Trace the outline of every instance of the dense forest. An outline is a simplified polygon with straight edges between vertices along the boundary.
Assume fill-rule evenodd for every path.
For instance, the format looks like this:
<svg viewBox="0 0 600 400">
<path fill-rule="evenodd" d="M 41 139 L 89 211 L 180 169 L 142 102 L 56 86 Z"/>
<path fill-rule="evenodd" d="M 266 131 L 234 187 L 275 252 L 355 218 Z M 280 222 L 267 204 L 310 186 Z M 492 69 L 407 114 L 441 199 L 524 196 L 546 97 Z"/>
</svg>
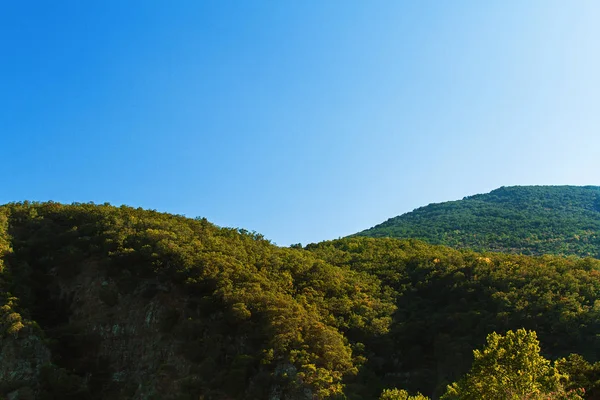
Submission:
<svg viewBox="0 0 600 400">
<path fill-rule="evenodd" d="M 417 238 L 433 244 L 441 244 L 459 248 L 467 248 L 479 251 L 493 251 L 532 255 L 552 254 L 600 257 L 600 186 L 577 187 L 573 186 L 523 186 L 521 187 L 503 187 L 486 194 L 474 195 L 461 200 L 429 205 L 390 219 L 383 223 L 357 234 L 358 236 L 408 238 Z"/>
<path fill-rule="evenodd" d="M 287 248 L 275 246 L 258 233 L 212 225 L 209 221 L 122 206 L 23 202 L 0 206 L 0 395 L 12 399 L 365 399 L 400 400 L 433 398 L 456 399 L 600 399 L 600 261 L 592 258 L 514 255 L 458 249 L 407 239 L 355 237 Z M 577 191 L 572 202 L 581 202 L 582 195 Z"/>
</svg>

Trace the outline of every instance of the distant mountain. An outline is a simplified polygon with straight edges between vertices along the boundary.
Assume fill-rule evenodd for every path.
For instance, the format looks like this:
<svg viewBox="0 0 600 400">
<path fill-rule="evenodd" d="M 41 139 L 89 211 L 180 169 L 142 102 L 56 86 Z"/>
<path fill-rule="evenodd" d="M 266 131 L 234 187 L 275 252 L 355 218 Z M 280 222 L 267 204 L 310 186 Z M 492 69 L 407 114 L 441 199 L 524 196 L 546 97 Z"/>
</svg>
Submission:
<svg viewBox="0 0 600 400">
<path fill-rule="evenodd" d="M 459 248 L 469 248 L 480 251 L 491 251 L 517 253 L 531 255 L 550 254 L 586 256 L 600 258 L 600 186 L 515 186 L 513 187 L 502 187 L 489 193 L 470 196 L 458 201 L 453 201 L 429 205 L 390 219 L 383 223 L 358 233 L 355 236 L 406 238 L 417 238 L 433 244 L 441 244 Z"/>
</svg>

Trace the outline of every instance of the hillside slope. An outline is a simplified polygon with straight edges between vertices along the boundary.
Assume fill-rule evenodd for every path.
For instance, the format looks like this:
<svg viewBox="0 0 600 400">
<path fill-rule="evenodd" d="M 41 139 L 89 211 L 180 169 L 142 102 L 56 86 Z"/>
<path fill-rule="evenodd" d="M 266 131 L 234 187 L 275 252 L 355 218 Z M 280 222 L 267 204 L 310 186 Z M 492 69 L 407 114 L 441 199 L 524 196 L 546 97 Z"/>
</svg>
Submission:
<svg viewBox="0 0 600 400">
<path fill-rule="evenodd" d="M 600 360 L 600 261 L 589 258 L 535 257 L 463 251 L 413 240 L 348 238 L 296 248 L 279 248 L 255 233 L 216 226 L 206 221 L 127 207 L 88 204 L 24 203 L 0 206 L 0 398 L 116 400 L 120 399 L 225 400 L 237 399 L 302 400 L 329 399 L 344 400 L 377 399 L 384 388 L 398 387 L 438 397 L 448 384 L 460 378 L 470 367 L 473 349 L 481 346 L 489 333 L 524 327 L 537 332 L 546 356 L 553 359 L 577 352 L 590 361 Z"/>
<path fill-rule="evenodd" d="M 324 263 L 307 251 L 276 247 L 256 233 L 216 227 L 205 220 L 197 220 L 133 208 L 91 204 L 21 203 L 0 207 L 0 396 L 12 393 L 11 398 L 26 398 L 31 392 L 39 399 L 206 399 L 326 398 L 343 392 L 343 379 L 354 374 L 360 364 L 355 347 L 359 338 L 386 332 L 394 306 L 389 296 L 382 295 L 376 278 Z"/>
<path fill-rule="evenodd" d="M 521 187 L 503 187 L 486 194 L 473 195 L 460 200 L 429 205 L 390 219 L 383 223 L 356 234 L 358 236 L 408 238 L 417 238 L 433 244 L 442 244 L 458 248 L 527 254 L 532 255 L 550 254 L 588 256 L 600 258 L 600 187 L 594 186 L 577 187 L 573 186 L 525 186 Z"/>
</svg>

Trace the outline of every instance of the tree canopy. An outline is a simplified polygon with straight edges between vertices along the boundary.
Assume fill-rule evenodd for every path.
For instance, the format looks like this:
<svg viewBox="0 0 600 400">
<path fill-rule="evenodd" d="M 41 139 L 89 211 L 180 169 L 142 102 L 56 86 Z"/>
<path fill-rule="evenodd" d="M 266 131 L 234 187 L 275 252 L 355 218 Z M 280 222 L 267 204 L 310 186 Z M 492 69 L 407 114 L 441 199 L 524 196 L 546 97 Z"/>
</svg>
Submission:
<svg viewBox="0 0 600 400">
<path fill-rule="evenodd" d="M 277 247 L 256 232 L 217 227 L 201 217 L 197 219 L 122 206 L 23 202 L 0 206 L 0 319 L 3 343 L 28 343 L 29 350 L 18 353 L 41 359 L 31 348 L 35 336 L 49 349 L 50 362 L 39 367 L 35 389 L 46 398 L 85 399 L 130 398 L 146 387 L 159 398 L 256 399 L 275 397 L 283 399 L 375 399 L 381 396 L 439 396 L 471 369 L 474 348 L 481 348 L 490 332 L 517 331 L 521 328 L 537 332 L 546 359 L 560 361 L 587 390 L 596 387 L 595 363 L 600 359 L 600 261 L 590 258 L 547 256 L 536 257 L 458 250 L 413 240 L 355 237 L 290 248 Z M 110 350 L 110 342 L 141 344 L 156 352 L 156 360 L 149 357 L 131 364 L 122 364 L 134 349 Z M 7 394 L 23 383 L 12 378 L 0 383 L 0 393 Z M 507 339 L 491 336 L 503 348 Z M 154 341 L 139 338 L 141 329 Z M 532 344 L 528 335 L 515 341 Z"/>
<path fill-rule="evenodd" d="M 594 186 L 577 187 L 573 186 L 524 186 L 520 187 L 503 187 L 486 194 L 470 196 L 458 201 L 453 201 L 429 205 L 390 219 L 380 224 L 356 234 L 360 236 L 406 238 L 417 238 L 433 244 L 441 244 L 459 248 L 467 248 L 479 251 L 489 251 L 519 253 L 530 255 L 550 254 L 588 256 L 600 258 L 600 187 Z"/>
<path fill-rule="evenodd" d="M 551 365 L 550 361 L 540 355 L 540 345 L 535 332 L 520 329 L 516 331 L 509 331 L 503 336 L 494 332 L 488 335 L 486 346 L 481 350 L 474 350 L 474 360 L 470 371 L 462 380 L 449 386 L 443 400 L 497 399 L 502 400 L 542 399 L 565 394 L 561 381 L 561 376 L 557 368 Z M 580 398 L 574 393 L 571 398 Z"/>
</svg>

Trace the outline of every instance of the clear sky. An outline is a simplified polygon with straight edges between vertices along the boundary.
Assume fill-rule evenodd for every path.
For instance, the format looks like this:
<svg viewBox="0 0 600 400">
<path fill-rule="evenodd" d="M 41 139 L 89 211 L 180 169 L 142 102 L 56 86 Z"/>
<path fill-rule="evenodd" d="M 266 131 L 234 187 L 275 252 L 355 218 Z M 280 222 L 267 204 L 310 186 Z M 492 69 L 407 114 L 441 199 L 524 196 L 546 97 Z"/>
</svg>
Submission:
<svg viewBox="0 0 600 400">
<path fill-rule="evenodd" d="M 599 185 L 600 178 L 600 2 L 593 0 L 430 1 L 296 0 L 233 1 L 65 0 L 57 1 L 4 1 L 0 3 L 0 154 L 4 167 L 0 189 L 0 203 L 25 200 L 124 204 L 208 219 L 216 224 L 255 230 L 280 245 L 315 242 L 349 235 L 425 204 L 456 199 L 508 185 L 545 184 Z"/>
</svg>

